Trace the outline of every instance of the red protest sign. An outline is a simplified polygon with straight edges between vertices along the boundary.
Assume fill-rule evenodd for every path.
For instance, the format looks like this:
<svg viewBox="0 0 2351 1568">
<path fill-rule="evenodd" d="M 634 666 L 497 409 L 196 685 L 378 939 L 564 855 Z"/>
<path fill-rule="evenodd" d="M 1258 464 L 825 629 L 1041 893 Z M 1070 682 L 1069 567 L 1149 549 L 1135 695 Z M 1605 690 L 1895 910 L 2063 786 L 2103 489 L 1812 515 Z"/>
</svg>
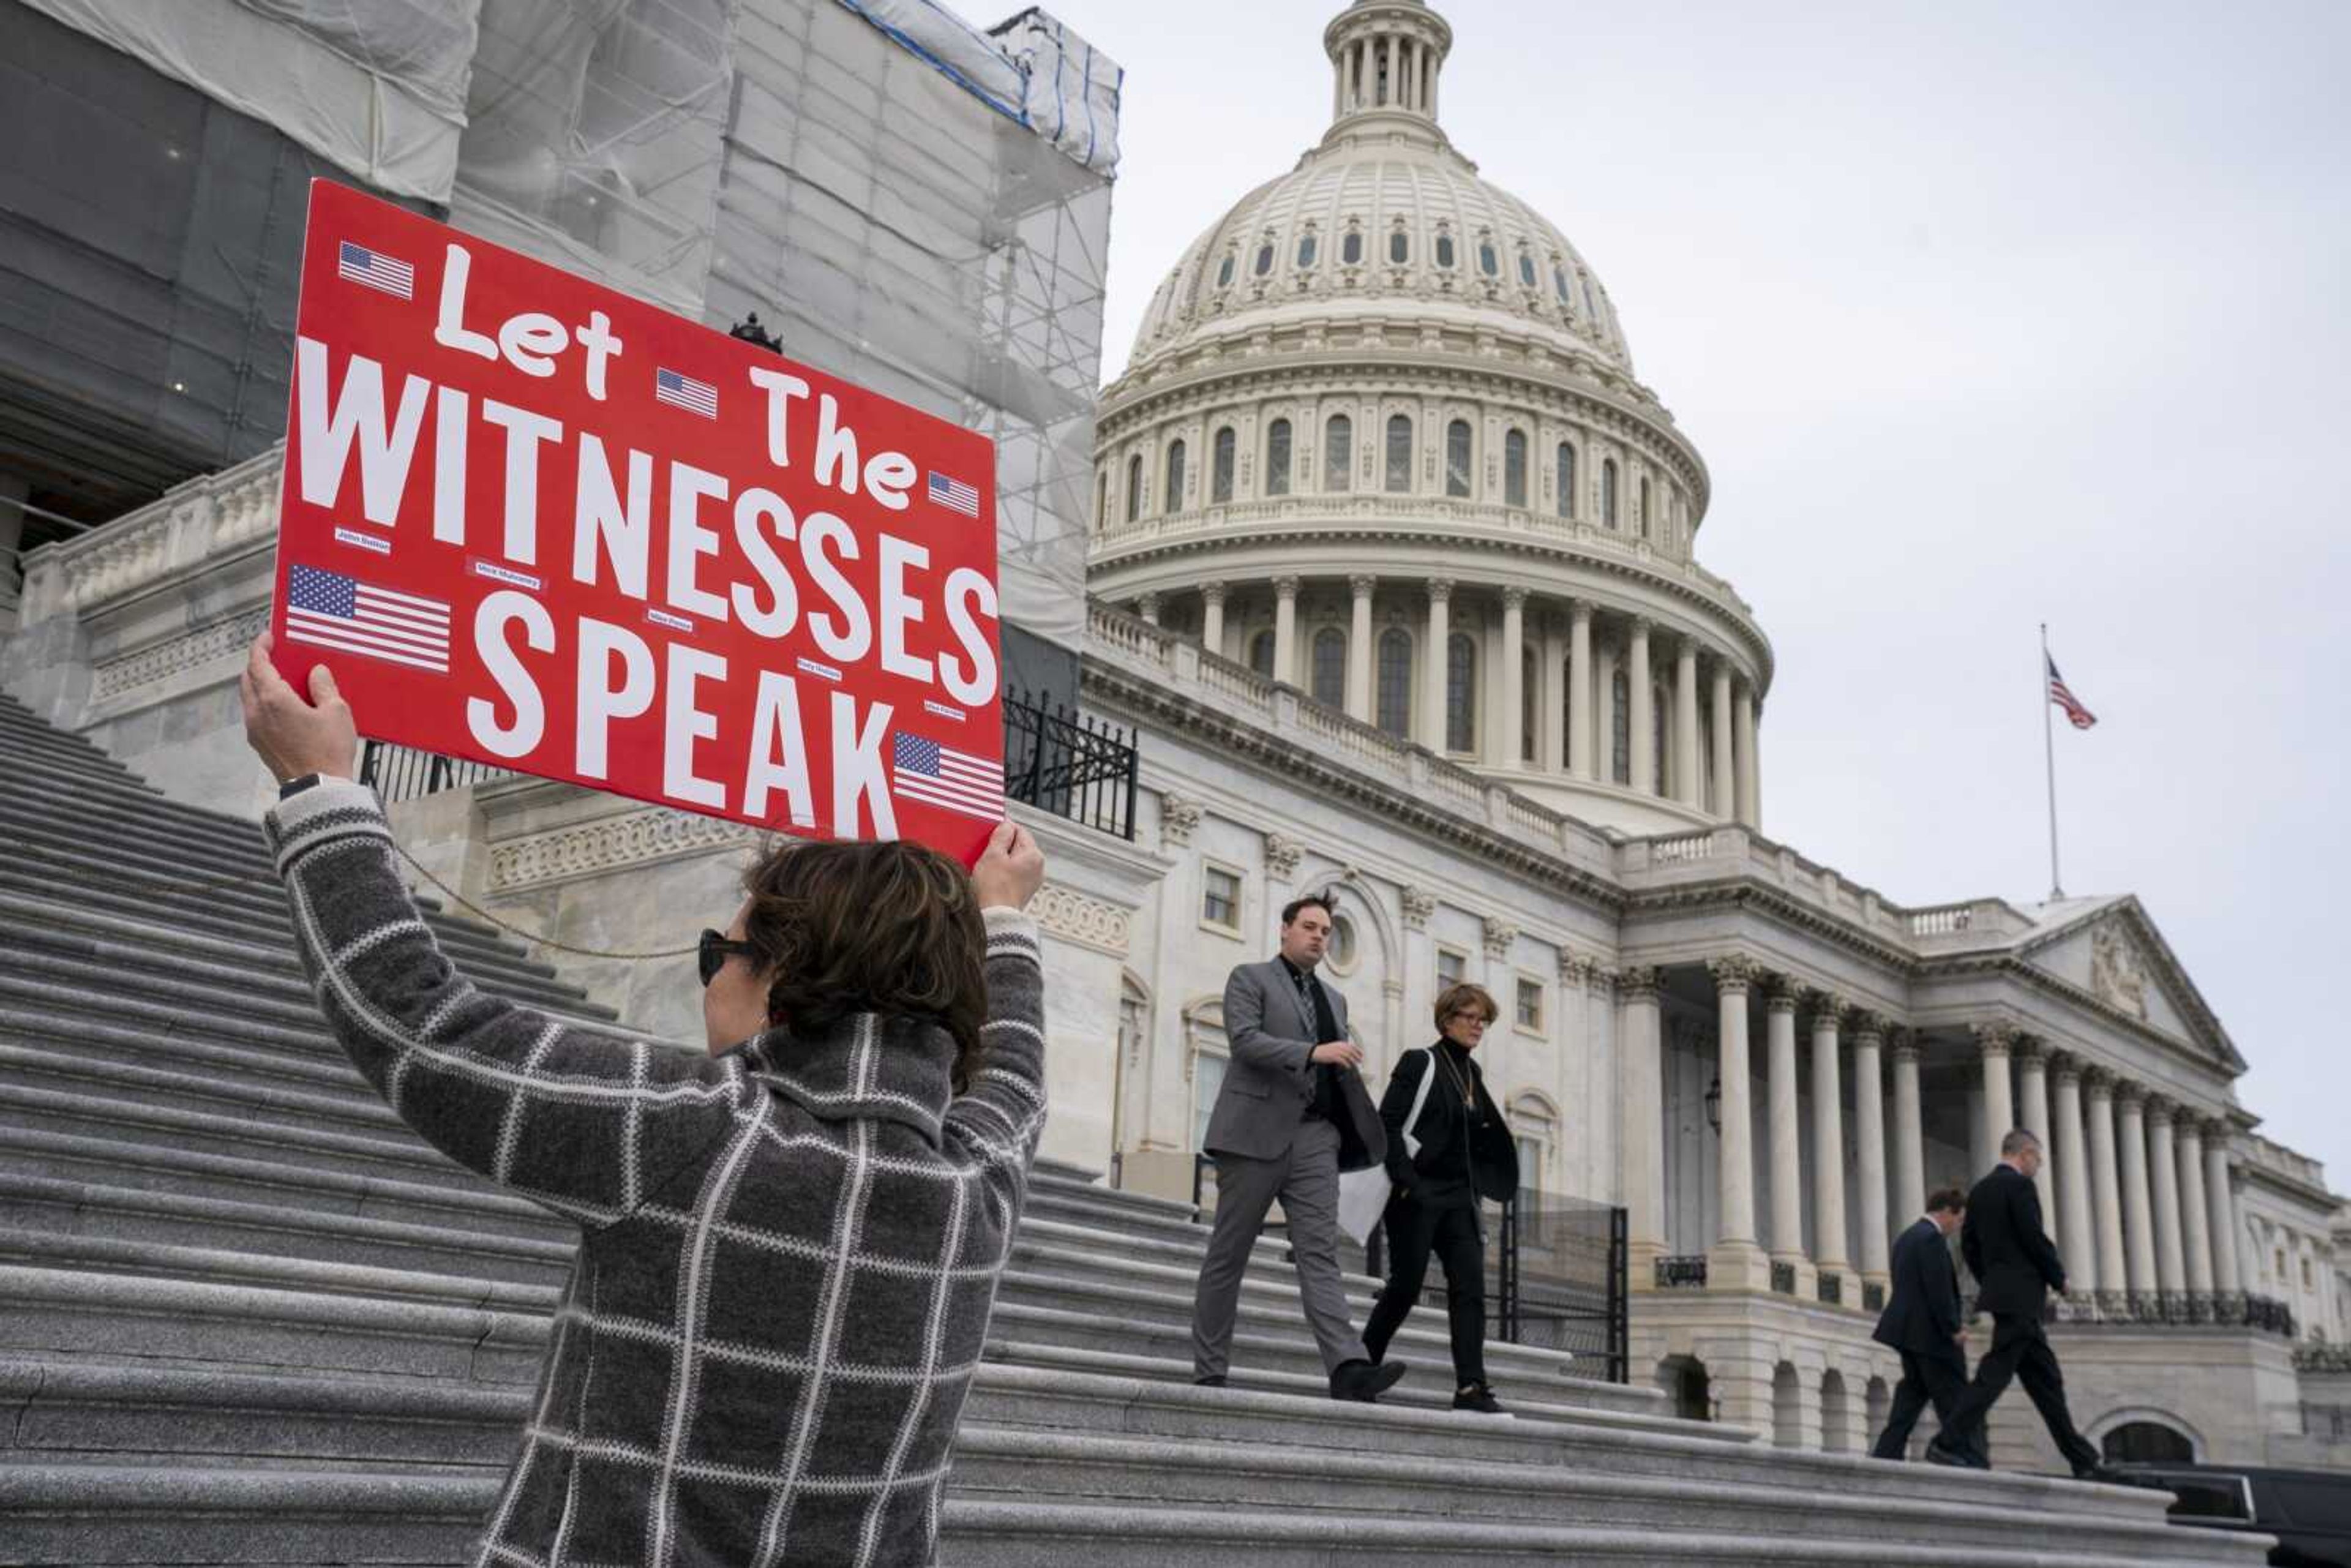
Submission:
<svg viewBox="0 0 2351 1568">
<path fill-rule="evenodd" d="M 273 617 L 277 663 L 298 686 L 316 663 L 330 666 L 368 736 L 799 834 L 919 839 L 971 861 L 1003 812 L 992 446 L 985 437 L 546 265 L 331 183 L 314 181 L 303 265 Z"/>
</svg>

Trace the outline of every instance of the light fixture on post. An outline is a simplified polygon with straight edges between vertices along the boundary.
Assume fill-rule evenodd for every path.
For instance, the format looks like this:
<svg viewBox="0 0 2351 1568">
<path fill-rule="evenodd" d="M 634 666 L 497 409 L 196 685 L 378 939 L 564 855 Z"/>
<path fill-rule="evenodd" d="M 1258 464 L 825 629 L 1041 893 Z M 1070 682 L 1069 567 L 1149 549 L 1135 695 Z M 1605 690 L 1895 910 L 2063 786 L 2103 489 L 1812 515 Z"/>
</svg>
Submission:
<svg viewBox="0 0 2351 1568">
<path fill-rule="evenodd" d="M 1707 1119 L 1711 1129 L 1719 1136 L 1721 1130 L 1721 1112 L 1722 1092 L 1720 1078 L 1718 1074 L 1711 1080 L 1704 1096 L 1704 1103 Z"/>
</svg>

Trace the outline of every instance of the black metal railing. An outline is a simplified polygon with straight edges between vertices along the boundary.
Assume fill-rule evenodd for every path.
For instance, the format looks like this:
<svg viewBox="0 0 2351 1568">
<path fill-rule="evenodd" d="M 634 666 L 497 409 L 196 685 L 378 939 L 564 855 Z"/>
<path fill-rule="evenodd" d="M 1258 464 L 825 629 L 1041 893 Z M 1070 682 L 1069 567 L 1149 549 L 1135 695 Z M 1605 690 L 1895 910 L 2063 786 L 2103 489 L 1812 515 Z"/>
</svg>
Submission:
<svg viewBox="0 0 2351 1568">
<path fill-rule="evenodd" d="M 1496 1336 L 1505 1342 L 1569 1351 L 1611 1383 L 1624 1384 L 1629 1377 L 1628 1293 L 1628 1211 L 1623 1207 L 1522 1188 L 1489 1230 L 1489 1268 L 1493 1285 L 1489 1299 Z"/>
<path fill-rule="evenodd" d="M 1660 1290 L 1683 1289 L 1704 1289 L 1708 1282 L 1708 1260 L 1703 1254 L 1661 1256 L 1655 1260 L 1654 1275 L 1656 1287 Z"/>
<path fill-rule="evenodd" d="M 2334 1444 L 2351 1443 L 2351 1406 L 2305 1403 L 2301 1406 L 2304 1435 Z"/>
<path fill-rule="evenodd" d="M 1135 733 L 1058 705 L 1049 705 L 1008 688 L 1004 697 L 1006 794 L 1009 798 L 1128 841 L 1134 837 L 1138 765 Z"/>
<path fill-rule="evenodd" d="M 1139 761 L 1134 732 L 1056 705 L 1048 705 L 1008 689 L 1003 702 L 1006 797 L 1128 841 L 1134 837 Z M 511 776 L 513 770 L 371 739 L 363 746 L 360 781 L 373 787 L 387 804 Z"/>
<path fill-rule="evenodd" d="M 2101 1291 L 2053 1299 L 2051 1314 L 2056 1322 L 2086 1325 L 2161 1327 L 2246 1327 L 2292 1339 L 2296 1332 L 2294 1314 L 2285 1302 L 2272 1298 L 2241 1292 L 2215 1292 Z"/>
<path fill-rule="evenodd" d="M 1831 1272 L 1823 1272 L 1817 1278 L 1817 1298 L 1823 1304 L 1843 1305 L 1843 1276 Z"/>
<path fill-rule="evenodd" d="M 419 798 L 448 789 L 513 776 L 510 769 L 469 760 L 450 758 L 420 749 L 370 738 L 363 745 L 359 782 L 371 786 L 386 804 Z"/>
<path fill-rule="evenodd" d="M 2294 1363 L 2298 1372 L 2317 1375 L 2351 1375 L 2351 1345 L 2317 1342 L 2302 1344 L 2294 1352 Z"/>
<path fill-rule="evenodd" d="M 1796 1291 L 1796 1274 L 1794 1263 L 1786 1261 L 1773 1261 L 1770 1267 L 1770 1286 L 1771 1291 L 1778 1293 L 1794 1295 Z"/>
</svg>

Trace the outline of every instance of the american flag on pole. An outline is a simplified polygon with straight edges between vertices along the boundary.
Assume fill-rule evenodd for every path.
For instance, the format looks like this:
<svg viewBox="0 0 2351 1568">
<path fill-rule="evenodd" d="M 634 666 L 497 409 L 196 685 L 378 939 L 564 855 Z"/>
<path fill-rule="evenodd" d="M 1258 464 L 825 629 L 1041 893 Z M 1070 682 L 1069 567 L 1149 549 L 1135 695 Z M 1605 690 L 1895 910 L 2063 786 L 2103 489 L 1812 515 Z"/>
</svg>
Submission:
<svg viewBox="0 0 2351 1568">
<path fill-rule="evenodd" d="M 927 477 L 927 497 L 932 503 L 976 519 L 978 513 L 979 497 L 977 488 L 972 485 L 936 471 L 929 471 Z"/>
<path fill-rule="evenodd" d="M 991 822 L 1005 820 L 1003 769 L 999 762 L 951 749 L 932 739 L 903 730 L 893 733 L 893 794 Z"/>
<path fill-rule="evenodd" d="M 413 298 L 413 269 L 411 264 L 346 240 L 338 243 L 338 276 L 403 299 Z"/>
<path fill-rule="evenodd" d="M 2062 709 L 2074 727 L 2084 730 L 2093 727 L 2096 722 L 2095 717 L 2070 691 L 2052 659 L 2044 654 L 2048 680 L 2049 700 Z"/>
<path fill-rule="evenodd" d="M 446 602 L 373 587 L 348 575 L 297 564 L 289 570 L 287 608 L 287 639 L 369 656 L 445 674 L 449 666 L 450 612 Z"/>
<path fill-rule="evenodd" d="M 682 374 L 667 368 L 657 368 L 655 395 L 658 402 L 682 408 L 705 418 L 715 419 L 717 412 L 717 393 L 714 385 Z"/>
</svg>

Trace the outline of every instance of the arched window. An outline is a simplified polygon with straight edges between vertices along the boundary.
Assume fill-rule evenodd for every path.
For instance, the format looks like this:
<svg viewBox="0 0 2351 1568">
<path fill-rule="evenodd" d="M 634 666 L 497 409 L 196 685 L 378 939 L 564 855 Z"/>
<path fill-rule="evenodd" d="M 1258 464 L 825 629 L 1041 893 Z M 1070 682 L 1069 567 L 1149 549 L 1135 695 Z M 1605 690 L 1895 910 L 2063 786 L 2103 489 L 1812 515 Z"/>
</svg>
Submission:
<svg viewBox="0 0 2351 1568">
<path fill-rule="evenodd" d="M 1555 293 L 1559 304 L 1563 308 L 1570 308 L 1572 303 L 1567 276 L 1562 267 L 1554 264 L 1553 272 Z"/>
<path fill-rule="evenodd" d="M 1521 648 L 1521 760 L 1533 763 L 1537 758 L 1539 729 L 1540 664 L 1532 648 Z"/>
<path fill-rule="evenodd" d="M 1555 455 L 1558 513 L 1562 517 L 1572 518 L 1575 517 L 1576 459 L 1573 447 L 1568 442 L 1560 442 Z"/>
<path fill-rule="evenodd" d="M 1612 530 L 1618 528 L 1618 480 L 1617 466 L 1614 459 L 1604 459 L 1601 473 L 1601 508 L 1604 526 Z"/>
<path fill-rule="evenodd" d="M 1448 424 L 1447 434 L 1446 493 L 1448 497 L 1466 497 L 1471 495 L 1471 427 L 1467 420 L 1455 420 Z"/>
<path fill-rule="evenodd" d="M 1324 489 L 1330 492 L 1343 492 L 1351 487 L 1352 462 L 1352 423 L 1345 414 L 1333 414 L 1327 420 L 1324 439 L 1325 468 Z"/>
<path fill-rule="evenodd" d="M 1343 263 L 1351 266 L 1361 264 L 1363 253 L 1363 238 L 1359 230 L 1350 228 L 1343 237 Z"/>
<path fill-rule="evenodd" d="M 1413 427 L 1411 418 L 1403 414 L 1394 414 L 1387 421 L 1385 431 L 1384 472 L 1384 488 L 1391 493 L 1405 493 L 1411 489 Z"/>
<path fill-rule="evenodd" d="M 1311 694 L 1317 701 L 1334 706 L 1343 706 L 1346 657 L 1346 634 L 1336 627 L 1324 627 L 1316 633 L 1311 645 Z"/>
<path fill-rule="evenodd" d="M 1521 249 L 1519 256 L 1519 270 L 1522 287 L 1531 289 L 1538 287 L 1537 272 L 1535 263 L 1531 254 Z"/>
<path fill-rule="evenodd" d="M 1125 517 L 1128 521 L 1134 521 L 1141 516 L 1143 487 L 1143 467 L 1141 455 L 1137 455 L 1130 458 L 1127 471 L 1125 502 Z"/>
<path fill-rule="evenodd" d="M 2197 1459 L 2192 1438 L 2167 1423 L 2149 1419 L 2123 1422 L 2100 1438 L 2101 1456 L 2109 1462 L 2150 1464 L 2193 1463 Z"/>
<path fill-rule="evenodd" d="M 1231 425 L 1217 429 L 1212 442 L 1212 503 L 1228 503 L 1233 499 L 1235 475 L 1237 436 Z"/>
<path fill-rule="evenodd" d="M 1268 427 L 1266 455 L 1265 491 L 1268 496 L 1284 496 L 1290 494 L 1291 475 L 1291 425 L 1289 420 L 1277 418 Z"/>
<path fill-rule="evenodd" d="M 1254 266 L 1255 276 L 1266 277 L 1272 269 L 1275 252 L 1271 241 L 1266 241 L 1260 247 L 1257 255 Z"/>
<path fill-rule="evenodd" d="M 1528 502 L 1528 477 L 1527 442 L 1523 432 L 1513 428 L 1505 434 L 1504 477 L 1505 505 L 1523 508 Z"/>
<path fill-rule="evenodd" d="M 1446 741 L 1447 749 L 1454 752 L 1473 751 L 1476 740 L 1476 643 L 1468 634 L 1456 632 L 1448 637 L 1447 666 L 1447 709 Z"/>
<path fill-rule="evenodd" d="M 1302 235 L 1299 243 L 1297 254 L 1297 266 L 1302 269 L 1311 267 L 1315 262 L 1318 244 L 1316 235 L 1310 232 Z"/>
<path fill-rule="evenodd" d="M 1165 461 L 1165 479 L 1163 511 L 1172 513 L 1183 510 L 1185 501 L 1186 450 L 1185 442 L 1180 438 L 1170 444 Z"/>
<path fill-rule="evenodd" d="M 1499 272 L 1498 253 L 1490 239 L 1481 239 L 1479 249 L 1480 268 L 1487 277 L 1498 277 Z"/>
<path fill-rule="evenodd" d="M 1614 784 L 1630 786 L 1629 678 L 1621 664 L 1614 673 L 1611 694 L 1611 776 Z"/>
<path fill-rule="evenodd" d="M 1440 232 L 1435 240 L 1435 257 L 1437 265 L 1441 268 L 1451 269 L 1456 264 L 1456 249 L 1454 241 L 1449 233 Z"/>
<path fill-rule="evenodd" d="M 1108 478 L 1106 473 L 1098 476 L 1097 503 L 1094 513 L 1094 525 L 1098 532 L 1108 524 Z"/>
<path fill-rule="evenodd" d="M 1412 642 L 1409 634 L 1400 628 L 1391 628 L 1381 636 L 1378 645 L 1377 670 L 1376 722 L 1379 729 L 1401 738 L 1408 735 L 1410 689 L 1412 668 Z"/>
<path fill-rule="evenodd" d="M 1389 256 L 1392 264 L 1401 266 L 1405 264 L 1409 257 L 1409 244 L 1407 232 L 1400 226 L 1391 231 L 1389 246 Z"/>
<path fill-rule="evenodd" d="M 1261 630 L 1251 635 L 1249 643 L 1249 665 L 1258 674 L 1270 678 L 1274 674 L 1275 646 L 1275 633 L 1270 630 Z"/>
<path fill-rule="evenodd" d="M 1636 520 L 1639 537 L 1646 540 L 1650 536 L 1651 507 L 1651 483 L 1645 475 L 1640 480 L 1638 487 Z"/>
<path fill-rule="evenodd" d="M 1586 277 L 1581 280 L 1586 315 L 1596 321 L 1599 314 L 1590 279 Z"/>
<path fill-rule="evenodd" d="M 1234 256 L 1228 253 L 1222 258 L 1217 277 L 1217 286 L 1220 288 L 1228 287 L 1233 278 L 1236 265 Z"/>
</svg>

